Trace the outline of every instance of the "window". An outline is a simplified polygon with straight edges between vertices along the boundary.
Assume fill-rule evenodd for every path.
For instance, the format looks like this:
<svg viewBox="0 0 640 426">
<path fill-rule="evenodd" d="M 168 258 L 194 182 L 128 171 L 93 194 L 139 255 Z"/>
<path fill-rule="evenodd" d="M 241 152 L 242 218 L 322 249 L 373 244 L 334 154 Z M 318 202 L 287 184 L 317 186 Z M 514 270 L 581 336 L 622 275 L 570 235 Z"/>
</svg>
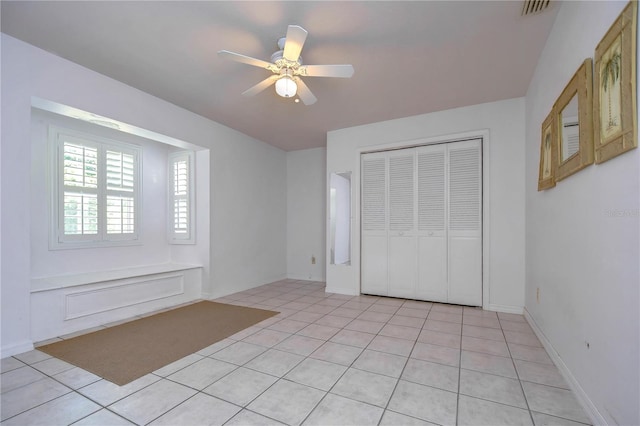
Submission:
<svg viewBox="0 0 640 426">
<path fill-rule="evenodd" d="M 194 191 L 194 153 L 191 151 L 169 153 L 168 169 L 169 183 L 169 222 L 168 227 L 169 241 L 174 244 L 195 244 L 195 214 Z"/>
<path fill-rule="evenodd" d="M 70 130 L 50 127 L 52 169 L 51 248 L 76 248 L 80 247 L 129 244 L 138 241 L 140 198 L 140 147 Z"/>
</svg>

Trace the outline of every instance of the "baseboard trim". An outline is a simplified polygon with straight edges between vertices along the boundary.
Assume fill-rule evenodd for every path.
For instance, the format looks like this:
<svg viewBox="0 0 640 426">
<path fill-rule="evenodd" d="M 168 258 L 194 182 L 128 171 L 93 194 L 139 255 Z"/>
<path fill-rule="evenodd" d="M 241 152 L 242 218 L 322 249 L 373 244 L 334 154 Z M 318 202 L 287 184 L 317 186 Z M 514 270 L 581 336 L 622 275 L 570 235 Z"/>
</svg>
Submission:
<svg viewBox="0 0 640 426">
<path fill-rule="evenodd" d="M 325 292 L 328 293 L 340 294 L 343 295 L 356 296 L 360 294 L 358 290 L 358 292 L 354 292 L 352 288 L 347 288 L 347 289 L 336 287 L 330 287 L 328 284 L 325 289 Z"/>
<path fill-rule="evenodd" d="M 2 346 L 0 354 L 0 358 L 4 359 L 4 358 L 15 355 L 30 351 L 34 349 L 34 345 L 32 341 L 26 340 L 19 343 L 14 344 L 5 346 Z"/>
<path fill-rule="evenodd" d="M 486 310 L 498 312 L 515 314 L 522 315 L 523 313 L 523 307 L 519 306 L 505 305 L 493 304 L 489 304 L 486 308 Z"/>
<path fill-rule="evenodd" d="M 604 417 L 599 412 L 587 394 L 573 375 L 551 343 L 546 337 L 540 328 L 525 307 L 524 310 L 524 316 L 527 321 L 553 361 L 576 396 L 579 403 L 585 411 L 594 425 L 606 425 L 608 424 Z"/>
<path fill-rule="evenodd" d="M 306 276 L 288 275 L 286 279 L 294 280 L 309 281 L 321 282 L 325 282 L 325 277 L 311 276 L 312 277 Z"/>
<path fill-rule="evenodd" d="M 221 289 L 214 284 L 212 284 L 213 289 L 209 291 L 202 290 L 200 294 L 203 299 L 207 299 L 211 300 L 227 296 L 233 294 L 248 290 L 265 285 L 281 281 L 288 279 L 286 275 L 278 275 L 277 277 L 273 277 L 266 280 L 262 280 L 256 283 L 250 284 L 245 284 L 241 286 L 236 286 L 236 288 L 229 288 Z"/>
</svg>

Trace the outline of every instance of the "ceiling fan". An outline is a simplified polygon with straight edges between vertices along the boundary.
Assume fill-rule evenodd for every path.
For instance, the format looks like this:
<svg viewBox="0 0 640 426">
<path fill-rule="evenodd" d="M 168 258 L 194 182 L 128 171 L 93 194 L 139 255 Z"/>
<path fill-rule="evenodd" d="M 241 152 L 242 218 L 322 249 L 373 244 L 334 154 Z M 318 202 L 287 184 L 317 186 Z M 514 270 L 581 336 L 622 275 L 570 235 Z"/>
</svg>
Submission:
<svg viewBox="0 0 640 426">
<path fill-rule="evenodd" d="M 286 98 L 293 97 L 297 94 L 305 105 L 310 105 L 316 102 L 316 98 L 304 82 L 301 77 L 331 77 L 350 78 L 354 72 L 353 65 L 303 65 L 300 54 L 308 33 L 305 29 L 296 25 L 289 25 L 286 36 L 278 40 L 279 50 L 271 55 L 271 62 L 265 61 L 225 50 L 218 51 L 218 56 L 265 69 L 274 74 L 242 93 L 245 96 L 254 96 L 274 84 L 277 94 Z"/>
</svg>

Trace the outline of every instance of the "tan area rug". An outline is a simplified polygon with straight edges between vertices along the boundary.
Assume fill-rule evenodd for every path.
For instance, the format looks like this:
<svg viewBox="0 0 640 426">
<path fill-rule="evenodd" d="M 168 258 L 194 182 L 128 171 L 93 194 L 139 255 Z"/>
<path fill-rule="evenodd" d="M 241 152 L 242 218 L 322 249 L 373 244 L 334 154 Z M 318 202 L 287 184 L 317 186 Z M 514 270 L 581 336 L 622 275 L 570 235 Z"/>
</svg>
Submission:
<svg viewBox="0 0 640 426">
<path fill-rule="evenodd" d="M 203 301 L 81 336 L 39 347 L 37 349 L 95 374 L 118 385 L 124 385 L 134 380 L 188 355 L 194 353 L 261 321 L 278 314 L 277 312 L 232 305 Z"/>
</svg>

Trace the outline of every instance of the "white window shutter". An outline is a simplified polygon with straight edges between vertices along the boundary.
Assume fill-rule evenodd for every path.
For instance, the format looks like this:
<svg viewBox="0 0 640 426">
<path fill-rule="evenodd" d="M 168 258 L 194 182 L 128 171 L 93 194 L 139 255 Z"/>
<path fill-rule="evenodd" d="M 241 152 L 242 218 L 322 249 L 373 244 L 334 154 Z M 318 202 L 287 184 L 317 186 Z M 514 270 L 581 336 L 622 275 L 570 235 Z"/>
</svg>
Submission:
<svg viewBox="0 0 640 426">
<path fill-rule="evenodd" d="M 169 240 L 174 243 L 183 244 L 190 244 L 195 242 L 195 218 L 194 175 L 194 154 L 191 150 L 187 152 L 177 152 L 169 154 L 169 168 L 168 172 L 169 176 Z"/>
<path fill-rule="evenodd" d="M 135 155 L 116 148 L 108 148 L 106 152 L 106 230 L 107 234 L 131 234 L 135 232 L 136 206 L 135 200 L 133 195 L 136 182 L 136 175 L 134 166 L 135 162 Z"/>
<path fill-rule="evenodd" d="M 72 186 L 97 189 L 98 184 L 98 151 L 96 147 L 79 143 L 67 142 L 63 142 L 63 180 L 65 186 Z"/>
<path fill-rule="evenodd" d="M 62 222 L 62 241 L 67 236 L 78 239 L 87 239 L 82 236 L 95 236 L 99 233 L 98 222 L 98 151 L 97 147 L 84 144 L 79 141 L 67 141 L 65 137 L 60 139 L 62 169 L 60 174 L 61 186 L 60 190 L 62 197 L 59 210 Z"/>
<path fill-rule="evenodd" d="M 178 158 L 173 161 L 173 189 L 174 204 L 173 202 L 174 210 L 173 212 L 174 234 L 188 234 L 189 230 L 189 212 L 188 199 L 189 193 L 188 189 L 189 177 L 189 169 L 188 158 Z"/>
<path fill-rule="evenodd" d="M 51 148 L 51 166 L 52 180 L 51 197 L 50 249 L 87 247 L 119 244 L 123 241 L 135 242 L 138 237 L 138 219 L 136 206 L 139 195 L 139 169 L 140 147 L 68 129 L 64 129 L 51 126 L 49 131 Z"/>
</svg>

